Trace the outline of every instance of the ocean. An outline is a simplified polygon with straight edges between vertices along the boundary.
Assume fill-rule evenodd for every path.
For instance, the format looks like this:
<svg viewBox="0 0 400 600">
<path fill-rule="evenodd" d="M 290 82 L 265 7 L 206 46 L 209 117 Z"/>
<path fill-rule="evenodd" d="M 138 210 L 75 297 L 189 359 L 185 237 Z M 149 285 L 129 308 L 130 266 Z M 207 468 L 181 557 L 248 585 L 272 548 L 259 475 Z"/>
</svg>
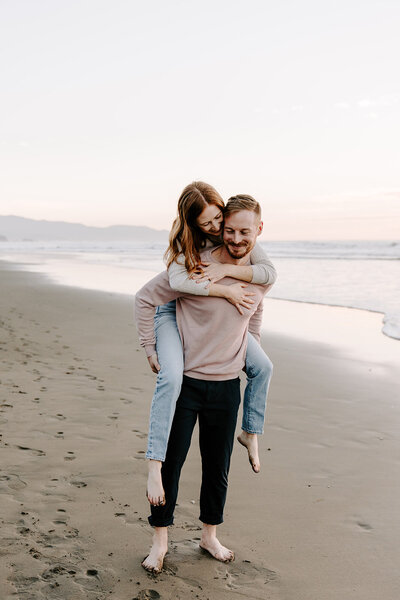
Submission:
<svg viewBox="0 0 400 600">
<path fill-rule="evenodd" d="M 269 297 L 293 301 L 356 308 L 383 313 L 382 333 L 390 337 L 400 340 L 400 241 L 367 241 L 313 242 L 300 241 L 296 242 L 260 242 L 278 270 L 278 280 L 269 293 Z M 150 278 L 165 268 L 163 261 L 165 244 L 122 242 L 105 243 L 81 242 L 2 242 L 0 248 L 0 259 L 11 261 L 31 270 L 44 273 L 58 282 L 75 286 L 127 294 L 133 294 Z"/>
</svg>

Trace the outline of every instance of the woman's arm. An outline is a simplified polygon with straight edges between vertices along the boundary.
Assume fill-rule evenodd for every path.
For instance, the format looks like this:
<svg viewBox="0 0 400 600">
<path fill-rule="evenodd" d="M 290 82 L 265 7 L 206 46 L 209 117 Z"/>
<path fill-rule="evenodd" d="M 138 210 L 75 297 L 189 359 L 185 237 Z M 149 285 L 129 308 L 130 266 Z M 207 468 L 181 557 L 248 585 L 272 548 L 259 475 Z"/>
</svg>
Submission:
<svg viewBox="0 0 400 600">
<path fill-rule="evenodd" d="M 210 283 L 209 278 L 203 281 L 198 283 L 190 277 L 181 259 L 178 257 L 179 262 L 173 262 L 168 269 L 168 273 L 170 286 L 173 290 L 178 292 L 196 295 L 208 296 L 225 298 L 236 307 L 240 314 L 243 314 L 241 307 L 247 307 L 253 303 L 250 297 L 255 294 L 245 291 L 246 285 L 238 284 L 225 285 Z"/>
<path fill-rule="evenodd" d="M 240 314 L 244 314 L 241 307 L 250 308 L 254 301 L 251 297 L 255 295 L 255 293 L 246 291 L 247 284 L 238 282 L 238 283 L 226 285 L 218 284 L 210 284 L 210 296 L 220 297 L 224 298 L 234 305 Z"/>
<path fill-rule="evenodd" d="M 168 269 L 169 283 L 172 289 L 179 292 L 197 295 L 207 296 L 211 293 L 209 287 L 208 289 L 209 281 L 207 280 L 197 283 L 191 278 L 185 266 L 184 262 L 183 255 L 179 255 L 177 263 L 176 261 L 172 262 Z"/>
<path fill-rule="evenodd" d="M 272 285 L 275 281 L 277 277 L 276 271 L 272 263 L 258 242 L 250 254 L 251 265 L 245 266 L 218 263 L 209 263 L 203 268 L 202 273 L 193 275 L 193 279 L 200 285 L 207 281 L 212 284 L 224 277 L 229 277 L 248 282 L 264 285 Z"/>
<path fill-rule="evenodd" d="M 276 270 L 273 264 L 259 243 L 256 243 L 251 253 L 250 258 L 252 265 L 251 269 L 252 269 L 253 275 L 251 283 L 266 285 L 267 284 L 271 285 L 275 283 L 277 276 Z"/>
</svg>

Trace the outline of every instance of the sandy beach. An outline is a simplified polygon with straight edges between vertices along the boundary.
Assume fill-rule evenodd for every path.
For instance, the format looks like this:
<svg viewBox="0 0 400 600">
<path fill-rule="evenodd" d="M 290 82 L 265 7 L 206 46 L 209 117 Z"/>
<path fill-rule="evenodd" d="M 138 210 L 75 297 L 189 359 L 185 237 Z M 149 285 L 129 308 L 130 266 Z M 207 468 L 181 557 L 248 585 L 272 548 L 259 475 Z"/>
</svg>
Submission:
<svg viewBox="0 0 400 600">
<path fill-rule="evenodd" d="M 384 337 L 374 325 L 380 318 L 358 310 L 324 308 L 332 331 L 342 332 L 345 320 L 363 323 L 359 336 L 352 335 L 351 344 L 335 336 L 290 336 L 290 329 L 280 328 L 277 304 L 267 298 L 265 306 L 275 324 L 262 343 L 274 364 L 265 435 L 260 438 L 262 472 L 255 476 L 239 443 L 234 450 L 224 524 L 220 528 L 220 540 L 235 551 L 236 561 L 226 566 L 204 555 L 198 548 L 200 529 L 198 500 L 200 467 L 196 436 L 183 471 L 175 524 L 170 533 L 170 548 L 163 571 L 157 578 L 146 573 L 140 566 L 152 539 L 145 490 L 147 467 L 145 459 L 148 413 L 155 380 L 138 341 L 133 318 L 133 297 L 56 285 L 42 275 L 14 269 L 11 263 L 0 262 L 0 348 L 1 358 L 0 395 L 1 451 L 0 492 L 0 600 L 163 599 L 227 600 L 237 598 L 284 600 L 398 600 L 400 593 L 399 556 L 400 452 L 400 413 L 399 342 Z M 327 319 L 317 307 L 303 307 L 309 318 Z"/>
</svg>

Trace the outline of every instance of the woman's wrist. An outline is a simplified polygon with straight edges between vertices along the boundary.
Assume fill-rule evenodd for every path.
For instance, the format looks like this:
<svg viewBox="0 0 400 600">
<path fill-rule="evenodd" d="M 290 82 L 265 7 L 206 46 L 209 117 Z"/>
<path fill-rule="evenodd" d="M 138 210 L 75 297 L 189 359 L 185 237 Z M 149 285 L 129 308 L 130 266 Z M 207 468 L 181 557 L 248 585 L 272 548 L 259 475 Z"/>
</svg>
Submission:
<svg viewBox="0 0 400 600">
<path fill-rule="evenodd" d="M 231 296 L 229 285 L 223 285 L 216 283 L 214 283 L 210 285 L 209 290 L 209 296 L 219 297 L 227 299 L 229 299 Z"/>
<path fill-rule="evenodd" d="M 222 266 L 224 266 L 224 276 L 227 277 L 234 277 L 234 268 L 231 268 L 235 266 L 226 263 Z"/>
<path fill-rule="evenodd" d="M 248 283 L 252 281 L 253 275 L 252 265 L 244 265 L 224 264 L 226 271 L 225 277 L 230 277 L 239 281 L 247 282 Z"/>
</svg>

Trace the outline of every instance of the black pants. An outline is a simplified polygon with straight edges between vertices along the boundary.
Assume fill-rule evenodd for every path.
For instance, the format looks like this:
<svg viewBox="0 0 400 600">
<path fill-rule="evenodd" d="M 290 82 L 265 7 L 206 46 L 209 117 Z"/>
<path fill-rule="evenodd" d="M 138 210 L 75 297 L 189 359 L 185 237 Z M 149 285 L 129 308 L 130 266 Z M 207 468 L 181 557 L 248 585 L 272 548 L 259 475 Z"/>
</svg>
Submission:
<svg viewBox="0 0 400 600">
<path fill-rule="evenodd" d="M 199 439 L 202 464 L 202 480 L 200 498 L 200 521 L 214 526 L 223 522 L 223 511 L 225 503 L 228 483 L 228 476 L 238 409 L 240 402 L 240 385 L 239 378 L 222 381 L 214 381 L 200 380 L 184 376 L 181 392 L 177 403 L 165 460 L 162 467 L 162 479 L 166 497 L 166 504 L 160 508 L 152 506 L 149 521 L 152 526 L 161 527 L 172 525 L 178 491 L 180 474 L 190 446 L 192 434 L 198 416 L 199 419 Z"/>
</svg>

